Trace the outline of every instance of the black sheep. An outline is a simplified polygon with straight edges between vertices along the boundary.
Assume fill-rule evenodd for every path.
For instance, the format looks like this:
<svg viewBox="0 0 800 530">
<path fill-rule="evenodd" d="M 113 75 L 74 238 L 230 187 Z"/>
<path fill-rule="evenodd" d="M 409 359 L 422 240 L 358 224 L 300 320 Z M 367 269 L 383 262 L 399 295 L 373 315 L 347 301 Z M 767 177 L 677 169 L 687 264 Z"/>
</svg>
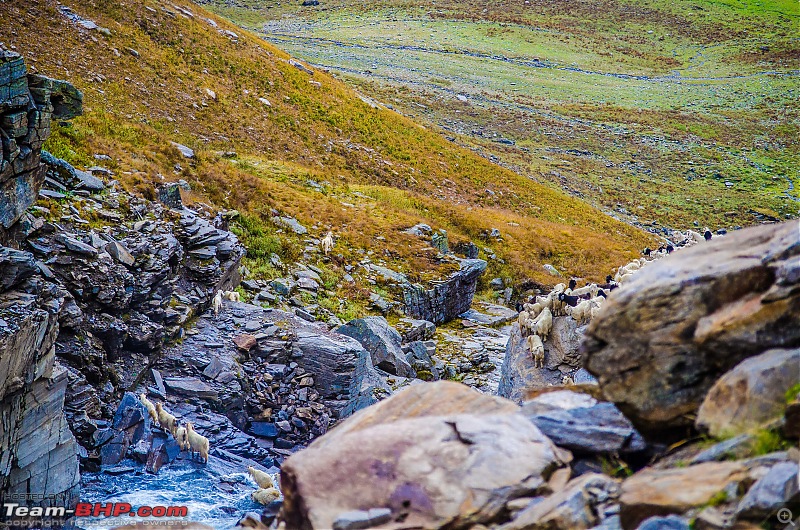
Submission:
<svg viewBox="0 0 800 530">
<path fill-rule="evenodd" d="M 704 233 L 704 237 L 706 241 L 708 241 L 712 239 L 712 234 L 710 230 L 706 230 Z"/>
<path fill-rule="evenodd" d="M 670 244 L 668 244 L 666 248 L 666 252 L 669 254 L 675 250 L 674 246 Z"/>
<path fill-rule="evenodd" d="M 577 306 L 580 300 L 581 300 L 579 296 L 575 296 L 567 295 L 563 293 L 559 293 L 558 298 L 559 301 L 567 304 L 573 307 Z"/>
<path fill-rule="evenodd" d="M 598 292 L 598 296 L 602 296 L 603 298 L 607 298 L 607 295 L 603 289 L 600 289 Z"/>
<path fill-rule="evenodd" d="M 568 287 L 570 290 L 574 290 L 576 288 L 577 284 L 576 280 L 574 279 L 570 279 L 569 282 Z"/>
<path fill-rule="evenodd" d="M 649 247 L 646 247 L 642 252 L 643 255 L 649 257 L 650 257 L 652 251 L 651 250 Z"/>
</svg>

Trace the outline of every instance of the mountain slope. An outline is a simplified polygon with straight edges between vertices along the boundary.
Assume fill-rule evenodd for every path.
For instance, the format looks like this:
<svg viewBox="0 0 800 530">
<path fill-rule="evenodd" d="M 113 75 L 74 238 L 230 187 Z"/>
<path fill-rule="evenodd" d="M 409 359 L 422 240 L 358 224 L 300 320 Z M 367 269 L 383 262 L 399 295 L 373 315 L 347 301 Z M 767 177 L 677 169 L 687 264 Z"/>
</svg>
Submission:
<svg viewBox="0 0 800 530">
<path fill-rule="evenodd" d="M 796 218 L 800 210 L 798 167 L 800 121 L 796 103 L 800 46 L 796 36 L 800 13 L 797 2 L 778 0 L 755 2 L 703 0 L 536 0 L 509 3 L 490 0 L 380 0 L 374 1 L 326 0 L 311 8 L 296 2 L 271 3 L 254 0 L 198 0 L 212 10 L 262 34 L 270 42 L 317 65 L 327 67 L 366 94 L 423 123 L 434 123 L 460 144 L 489 155 L 500 164 L 530 178 L 568 192 L 651 230 L 689 225 L 695 221 L 716 229 L 755 224 L 767 218 Z"/>
<path fill-rule="evenodd" d="M 241 211 L 238 229 L 250 250 L 250 267 L 269 276 L 271 252 L 292 260 L 301 254 L 304 241 L 281 234 L 269 219 L 276 211 L 297 217 L 318 238 L 332 226 L 340 238 L 336 253 L 372 249 L 389 264 L 420 280 L 442 268 L 425 242 L 400 231 L 420 221 L 448 230 L 451 241 L 472 240 L 499 258 L 490 262 L 488 277 L 499 275 L 542 282 L 553 282 L 540 266 L 548 262 L 572 274 L 598 279 L 653 240 L 648 235 L 604 215 L 580 201 L 494 165 L 392 111 L 368 105 L 344 84 L 319 71 L 310 73 L 292 64 L 290 56 L 195 6 L 178 6 L 138 0 L 123 3 L 83 0 L 71 2 L 67 13 L 48 0 L 0 5 L 0 41 L 24 55 L 39 73 L 69 80 L 85 93 L 85 115 L 55 130 L 46 147 L 78 166 L 96 165 L 93 154 L 108 154 L 112 160 L 103 162 L 126 187 L 152 196 L 154 184 L 184 178 L 194 190 L 189 199 Z M 183 159 L 171 141 L 186 144 L 197 151 L 194 160 Z M 494 227 L 500 229 L 502 240 L 480 238 Z M 85 28 L 87 19 L 110 32 Z"/>
</svg>

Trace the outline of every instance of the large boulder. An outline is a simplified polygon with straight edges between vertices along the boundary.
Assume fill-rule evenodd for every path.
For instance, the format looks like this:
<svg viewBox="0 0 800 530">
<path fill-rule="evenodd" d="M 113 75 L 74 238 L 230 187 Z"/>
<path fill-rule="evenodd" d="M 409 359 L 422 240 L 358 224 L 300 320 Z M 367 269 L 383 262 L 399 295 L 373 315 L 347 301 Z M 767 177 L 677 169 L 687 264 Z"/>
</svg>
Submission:
<svg viewBox="0 0 800 530">
<path fill-rule="evenodd" d="M 679 426 L 690 425 L 707 392 L 720 376 L 744 359 L 777 347 L 794 347 L 800 345 L 800 229 L 796 220 L 787 223 L 750 228 L 677 252 L 642 269 L 623 287 L 612 292 L 597 318 L 590 325 L 583 345 L 585 366 L 598 380 L 605 398 L 614 402 L 642 431 L 661 432 Z"/>
<path fill-rule="evenodd" d="M 394 375 L 413 378 L 417 374 L 406 359 L 401 347 L 402 337 L 396 330 L 389 325 L 385 318 L 372 316 L 353 320 L 338 328 L 337 332 L 355 339 L 371 354 L 374 366 Z"/>
<path fill-rule="evenodd" d="M 673 514 L 681 514 L 692 508 L 707 505 L 711 500 L 724 494 L 730 488 L 737 489 L 739 484 L 748 479 L 747 467 L 737 462 L 712 462 L 682 468 L 662 470 L 645 468 L 624 481 L 621 488 L 619 498 L 621 523 L 624 530 L 637 528 L 640 523 L 650 517 Z"/>
<path fill-rule="evenodd" d="M 464 528 L 494 519 L 509 499 L 538 493 L 546 488 L 546 481 L 566 456 L 533 425 L 518 413 L 519 408 L 510 401 L 481 394 L 457 383 L 438 382 L 413 385 L 392 397 L 361 411 L 284 462 L 281 472 L 281 482 L 285 500 L 281 516 L 290 529 L 329 529 L 342 513 L 390 507 L 393 520 L 403 519 L 407 527 L 433 527 Z"/>
<path fill-rule="evenodd" d="M 453 320 L 470 308 L 479 277 L 485 271 L 487 264 L 484 260 L 476 259 L 459 259 L 460 269 L 449 276 L 446 280 L 434 283 L 428 288 L 418 284 L 402 283 L 403 299 L 405 311 L 409 316 L 430 321 L 437 325 Z"/>
<path fill-rule="evenodd" d="M 718 380 L 708 393 L 698 412 L 696 426 L 716 437 L 730 436 L 744 433 L 780 418 L 786 408 L 786 392 L 794 385 L 800 382 L 800 348 L 771 350 L 758 356 L 746 359 Z"/>
</svg>

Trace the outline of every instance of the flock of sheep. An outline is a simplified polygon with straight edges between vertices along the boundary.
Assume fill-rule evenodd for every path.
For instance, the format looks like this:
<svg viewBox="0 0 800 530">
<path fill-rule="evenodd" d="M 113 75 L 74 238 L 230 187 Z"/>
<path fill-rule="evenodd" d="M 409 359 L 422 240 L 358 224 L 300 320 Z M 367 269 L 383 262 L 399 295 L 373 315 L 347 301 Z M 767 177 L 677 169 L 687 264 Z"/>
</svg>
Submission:
<svg viewBox="0 0 800 530">
<path fill-rule="evenodd" d="M 222 308 L 223 304 L 223 300 L 227 300 L 235 302 L 240 302 L 241 300 L 239 293 L 234 291 L 218 291 L 214 297 L 212 301 L 212 309 L 214 312 L 215 316 L 218 315 Z"/>
<path fill-rule="evenodd" d="M 560 283 L 546 296 L 537 296 L 522 305 L 518 318 L 519 328 L 527 349 L 531 354 L 536 368 L 544 368 L 545 353 L 544 345 L 552 329 L 553 320 L 555 316 L 569 315 L 581 326 L 595 317 L 605 301 L 609 292 L 625 284 L 640 270 L 649 264 L 666 256 L 675 250 L 675 246 L 669 242 L 654 251 L 648 248 L 643 251 L 644 257 L 633 260 L 624 266 L 618 268 L 614 277 L 610 275 L 606 277 L 606 283 L 600 285 L 593 283 L 577 288 L 577 280 L 571 279 L 568 285 Z M 711 239 L 713 234 L 706 227 L 703 234 L 689 229 L 685 234 L 679 233 L 683 239 L 678 243 L 678 247 L 688 247 Z"/>
<path fill-rule="evenodd" d="M 153 422 L 172 435 L 180 447 L 181 451 L 190 450 L 192 457 L 197 453 L 203 462 L 208 462 L 209 446 L 209 440 L 195 431 L 192 422 L 187 422 L 185 426 L 180 426 L 175 416 L 169 413 L 163 406 L 161 402 L 157 402 L 155 405 L 148 399 L 144 393 L 140 393 L 139 400 L 147 410 Z"/>
<path fill-rule="evenodd" d="M 172 435 L 178 444 L 181 451 L 190 450 L 193 458 L 197 453 L 203 462 L 208 463 L 209 447 L 209 440 L 195 431 L 192 422 L 186 422 L 185 426 L 180 426 L 175 416 L 169 413 L 160 401 L 154 404 L 142 392 L 139 396 L 139 400 L 145 408 L 154 423 Z M 272 476 L 251 466 L 248 471 L 258 486 L 257 490 L 251 495 L 253 501 L 266 505 L 282 496 L 276 487 Z"/>
</svg>

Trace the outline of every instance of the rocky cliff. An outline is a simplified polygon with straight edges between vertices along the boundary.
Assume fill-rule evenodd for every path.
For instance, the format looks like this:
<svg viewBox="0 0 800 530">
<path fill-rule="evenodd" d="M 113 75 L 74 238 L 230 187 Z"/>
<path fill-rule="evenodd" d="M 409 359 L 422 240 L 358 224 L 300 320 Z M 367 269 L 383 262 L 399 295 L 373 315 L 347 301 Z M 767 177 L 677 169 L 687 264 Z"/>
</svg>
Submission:
<svg viewBox="0 0 800 530">
<path fill-rule="evenodd" d="M 30 505 L 71 505 L 77 502 L 79 487 L 78 448 L 64 415 L 63 408 L 68 379 L 66 371 L 56 362 L 55 342 L 59 332 L 59 320 L 65 308 L 66 291 L 55 283 L 47 267 L 28 252 L 0 246 L 0 491 L 3 495 L 34 494 Z M 0 51 L 0 132 L 2 136 L 3 158 L 0 164 L 0 243 L 13 244 L 13 233 L 27 209 L 34 203 L 47 170 L 40 162 L 42 144 L 49 134 L 50 119 L 67 119 L 80 112 L 81 94 L 67 84 L 36 75 L 27 75 L 23 58 L 12 52 Z"/>
</svg>

